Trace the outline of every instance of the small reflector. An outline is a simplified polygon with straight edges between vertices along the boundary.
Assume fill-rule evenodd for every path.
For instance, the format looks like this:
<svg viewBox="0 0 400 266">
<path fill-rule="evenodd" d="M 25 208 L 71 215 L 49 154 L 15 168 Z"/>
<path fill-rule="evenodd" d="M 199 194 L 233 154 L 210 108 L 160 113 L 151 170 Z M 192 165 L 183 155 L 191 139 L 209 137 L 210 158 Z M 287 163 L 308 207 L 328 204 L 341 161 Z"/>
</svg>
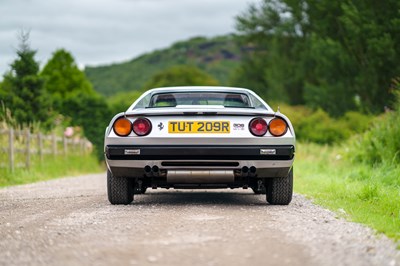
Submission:
<svg viewBox="0 0 400 266">
<path fill-rule="evenodd" d="M 260 149 L 260 154 L 263 155 L 276 155 L 276 149 Z"/>
<path fill-rule="evenodd" d="M 124 152 L 125 155 L 140 155 L 140 149 L 136 149 L 128 150 L 126 149 Z"/>
</svg>

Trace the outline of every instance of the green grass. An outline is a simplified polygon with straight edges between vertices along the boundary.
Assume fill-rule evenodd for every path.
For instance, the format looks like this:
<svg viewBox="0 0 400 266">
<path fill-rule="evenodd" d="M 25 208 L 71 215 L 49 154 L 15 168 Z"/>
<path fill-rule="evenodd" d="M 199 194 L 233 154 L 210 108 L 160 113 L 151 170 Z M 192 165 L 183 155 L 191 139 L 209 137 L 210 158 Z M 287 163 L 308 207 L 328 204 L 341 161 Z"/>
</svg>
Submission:
<svg viewBox="0 0 400 266">
<path fill-rule="evenodd" d="M 314 202 L 335 211 L 338 215 L 352 221 L 362 223 L 373 228 L 379 233 L 383 233 L 395 240 L 400 240 L 400 165 L 382 164 L 374 166 L 363 163 L 350 160 L 351 155 L 346 147 L 340 147 L 322 146 L 315 144 L 303 144 L 297 145 L 297 150 L 295 164 L 295 191 L 305 195 L 314 200 Z"/>
<path fill-rule="evenodd" d="M 76 176 L 81 174 L 99 172 L 104 170 L 94 155 L 70 155 L 66 157 L 60 156 L 56 157 L 48 156 L 44 157 L 43 163 L 35 162 L 29 170 L 22 168 L 17 168 L 12 174 L 8 169 L 0 168 L 0 187 L 30 183 L 53 179 L 66 176 Z"/>
</svg>

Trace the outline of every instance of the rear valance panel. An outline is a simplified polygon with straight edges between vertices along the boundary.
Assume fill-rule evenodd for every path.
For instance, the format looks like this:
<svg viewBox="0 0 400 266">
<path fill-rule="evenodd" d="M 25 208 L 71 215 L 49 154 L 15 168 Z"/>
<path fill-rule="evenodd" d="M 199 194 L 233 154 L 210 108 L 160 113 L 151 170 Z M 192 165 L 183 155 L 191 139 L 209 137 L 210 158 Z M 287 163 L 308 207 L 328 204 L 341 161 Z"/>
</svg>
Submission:
<svg viewBox="0 0 400 266">
<path fill-rule="evenodd" d="M 227 146 L 223 145 L 205 146 L 183 145 L 167 146 L 138 146 L 134 145 L 130 146 L 110 145 L 106 147 L 106 155 L 108 159 L 115 160 L 291 160 L 294 156 L 294 146 L 290 145 L 286 145 L 278 146 L 274 145 L 266 146 Z"/>
</svg>

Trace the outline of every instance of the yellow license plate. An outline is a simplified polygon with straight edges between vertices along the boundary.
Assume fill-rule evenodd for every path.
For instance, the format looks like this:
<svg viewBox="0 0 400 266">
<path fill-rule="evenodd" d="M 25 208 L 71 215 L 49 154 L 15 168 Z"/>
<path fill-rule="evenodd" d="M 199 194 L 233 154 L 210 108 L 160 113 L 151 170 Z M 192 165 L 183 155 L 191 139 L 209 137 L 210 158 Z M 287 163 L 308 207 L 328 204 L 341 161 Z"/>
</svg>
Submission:
<svg viewBox="0 0 400 266">
<path fill-rule="evenodd" d="M 230 122 L 228 121 L 169 121 L 168 124 L 168 132 L 171 133 L 230 133 Z"/>
</svg>

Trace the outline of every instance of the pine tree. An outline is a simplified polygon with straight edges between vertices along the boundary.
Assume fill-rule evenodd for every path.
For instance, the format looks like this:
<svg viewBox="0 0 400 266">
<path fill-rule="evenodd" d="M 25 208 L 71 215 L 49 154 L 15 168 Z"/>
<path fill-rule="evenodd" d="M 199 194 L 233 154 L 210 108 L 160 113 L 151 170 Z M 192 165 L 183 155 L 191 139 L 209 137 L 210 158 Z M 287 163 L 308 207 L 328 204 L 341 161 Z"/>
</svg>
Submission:
<svg viewBox="0 0 400 266">
<path fill-rule="evenodd" d="M 99 159 L 104 159 L 103 148 L 103 140 L 101 136 L 104 134 L 104 129 L 111 118 L 111 114 L 106 102 L 105 98 L 101 96 L 94 90 L 92 85 L 83 72 L 78 67 L 72 55 L 67 51 L 63 49 L 59 49 L 53 53 L 52 57 L 47 63 L 41 72 L 41 76 L 45 81 L 45 88 L 47 92 L 53 100 L 55 110 L 69 120 L 70 125 L 82 127 L 84 134 L 93 144 L 97 155 Z"/>
<path fill-rule="evenodd" d="M 20 37 L 19 35 L 20 41 L 19 47 L 16 52 L 17 53 L 17 57 L 11 65 L 11 70 L 4 75 L 4 80 L 2 86 L 1 100 L 7 109 L 8 108 L 11 112 L 13 117 L 19 125 L 30 125 L 35 122 L 39 122 L 46 127 L 51 127 L 51 103 L 45 92 L 43 79 L 38 75 L 39 69 L 39 63 L 34 59 L 36 51 L 31 49 L 28 42 L 29 36 L 29 32 L 21 32 Z"/>
<path fill-rule="evenodd" d="M 63 49 L 57 49 L 41 71 L 41 76 L 45 81 L 45 85 L 44 85 L 46 92 L 50 95 L 53 100 L 53 106 L 60 114 L 67 115 L 71 110 L 64 104 L 70 100 L 70 98 L 78 98 L 81 94 L 94 96 L 96 93 L 93 88 L 92 85 L 86 77 L 84 73 L 78 67 L 71 53 Z"/>
</svg>

